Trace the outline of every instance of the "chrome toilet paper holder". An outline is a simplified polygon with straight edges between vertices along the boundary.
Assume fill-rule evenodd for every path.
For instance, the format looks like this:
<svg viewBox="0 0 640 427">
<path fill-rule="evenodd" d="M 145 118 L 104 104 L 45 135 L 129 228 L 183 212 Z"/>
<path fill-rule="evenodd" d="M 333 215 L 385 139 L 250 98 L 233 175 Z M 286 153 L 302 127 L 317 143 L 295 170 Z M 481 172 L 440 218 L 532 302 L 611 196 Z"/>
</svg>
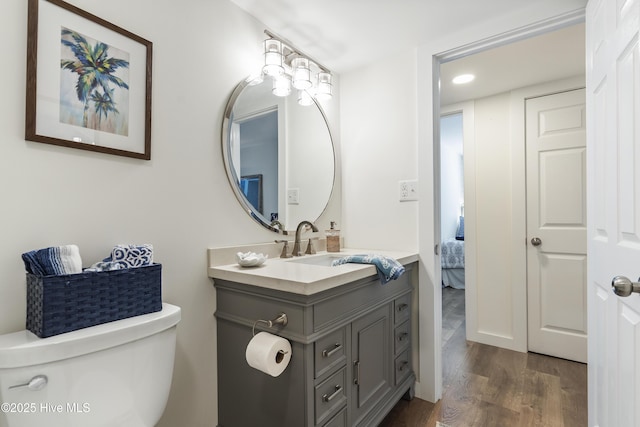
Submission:
<svg viewBox="0 0 640 427">
<path fill-rule="evenodd" d="M 252 335 L 255 336 L 255 328 L 258 323 L 262 323 L 266 324 L 269 328 L 273 327 L 274 325 L 278 325 L 287 326 L 288 322 L 288 316 L 284 313 L 280 313 L 275 319 L 269 320 L 257 319 L 253 324 L 252 331 Z"/>
</svg>

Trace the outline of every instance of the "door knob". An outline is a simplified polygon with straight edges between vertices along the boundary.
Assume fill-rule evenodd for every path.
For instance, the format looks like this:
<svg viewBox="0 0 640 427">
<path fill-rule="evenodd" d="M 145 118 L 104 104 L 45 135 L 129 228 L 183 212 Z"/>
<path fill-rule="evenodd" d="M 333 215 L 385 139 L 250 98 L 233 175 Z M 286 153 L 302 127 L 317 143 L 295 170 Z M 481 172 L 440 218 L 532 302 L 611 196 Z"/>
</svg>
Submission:
<svg viewBox="0 0 640 427">
<path fill-rule="evenodd" d="M 633 293 L 640 293 L 640 283 L 636 282 L 632 282 L 631 280 L 624 276 L 615 276 L 612 280 L 612 287 L 615 294 L 622 297 L 627 297 Z"/>
<path fill-rule="evenodd" d="M 540 246 L 542 244 L 542 240 L 540 238 L 536 237 L 535 237 L 531 239 L 531 244 L 534 246 Z"/>
</svg>

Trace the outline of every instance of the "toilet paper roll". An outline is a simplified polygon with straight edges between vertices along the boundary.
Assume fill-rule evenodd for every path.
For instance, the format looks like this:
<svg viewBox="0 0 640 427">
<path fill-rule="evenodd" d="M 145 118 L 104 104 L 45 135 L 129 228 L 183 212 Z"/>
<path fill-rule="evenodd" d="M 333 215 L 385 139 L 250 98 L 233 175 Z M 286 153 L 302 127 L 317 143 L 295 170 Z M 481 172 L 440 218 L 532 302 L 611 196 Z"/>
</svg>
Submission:
<svg viewBox="0 0 640 427">
<path fill-rule="evenodd" d="M 289 363 L 291 358 L 291 346 L 288 340 L 278 336 L 265 332 L 258 332 L 251 340 L 247 346 L 246 351 L 246 358 L 248 365 L 274 377 L 279 376 L 285 370 Z"/>
</svg>

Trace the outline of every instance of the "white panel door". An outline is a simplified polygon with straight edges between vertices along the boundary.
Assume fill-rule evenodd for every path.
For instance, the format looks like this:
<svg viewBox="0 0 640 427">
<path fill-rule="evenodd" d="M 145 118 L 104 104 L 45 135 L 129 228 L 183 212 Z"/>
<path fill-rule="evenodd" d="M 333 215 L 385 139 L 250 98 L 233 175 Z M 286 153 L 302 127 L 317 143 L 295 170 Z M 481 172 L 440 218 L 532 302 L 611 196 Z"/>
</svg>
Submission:
<svg viewBox="0 0 640 427">
<path fill-rule="evenodd" d="M 528 350 L 540 353 L 582 362 L 587 362 L 587 315 L 586 278 L 587 267 L 586 220 L 586 134 L 585 89 L 581 89 L 526 100 L 527 213 L 527 232 L 528 238 L 527 263 L 528 315 Z"/>
<path fill-rule="evenodd" d="M 588 127 L 587 138 L 588 202 L 588 290 L 589 332 L 588 361 L 589 427 L 640 427 L 640 294 L 634 293 L 627 297 L 619 297 L 612 292 L 611 282 L 615 275 L 624 275 L 635 281 L 640 275 L 640 52 L 638 43 L 640 34 L 640 0 L 590 0 L 587 6 L 587 107 Z"/>
</svg>

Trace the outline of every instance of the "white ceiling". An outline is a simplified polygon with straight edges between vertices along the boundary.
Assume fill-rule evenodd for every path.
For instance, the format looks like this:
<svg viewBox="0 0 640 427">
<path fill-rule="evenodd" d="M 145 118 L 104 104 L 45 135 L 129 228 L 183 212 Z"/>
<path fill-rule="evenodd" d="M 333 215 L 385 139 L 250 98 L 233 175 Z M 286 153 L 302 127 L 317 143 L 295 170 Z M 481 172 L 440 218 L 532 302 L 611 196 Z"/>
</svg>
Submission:
<svg viewBox="0 0 640 427">
<path fill-rule="evenodd" d="M 585 7 L 587 0 L 345 0 L 230 0 L 264 23 L 267 28 L 291 42 L 298 48 L 335 72 L 344 73 L 399 51 L 419 46 L 450 32 L 468 30 L 478 25 L 525 16 L 533 21 L 545 18 L 541 13 L 552 6 L 555 11 L 559 5 L 567 12 Z M 538 37 L 538 41 L 531 39 L 444 64 L 442 82 L 443 105 L 514 88 L 578 74 L 584 69 L 584 28 L 576 28 Z M 448 87 L 447 78 L 459 68 L 476 71 L 476 81 L 462 90 Z"/>
<path fill-rule="evenodd" d="M 531 85 L 574 76 L 585 75 L 585 41 L 584 24 L 580 24 L 489 50 L 441 65 L 441 105 L 447 105 L 466 100 L 479 98 Z M 476 76 L 474 81 L 465 85 L 455 85 L 450 82 L 456 75 L 470 73 Z"/>
<path fill-rule="evenodd" d="M 563 10 L 567 12 L 583 8 L 588 0 L 278 0 L 230 0 L 266 25 L 268 29 L 293 43 L 296 47 L 314 58 L 337 73 L 343 73 L 398 51 L 419 46 L 453 32 L 469 30 L 476 26 L 511 20 L 517 17 L 528 17 L 532 22 L 546 18 L 545 10 Z"/>
</svg>

